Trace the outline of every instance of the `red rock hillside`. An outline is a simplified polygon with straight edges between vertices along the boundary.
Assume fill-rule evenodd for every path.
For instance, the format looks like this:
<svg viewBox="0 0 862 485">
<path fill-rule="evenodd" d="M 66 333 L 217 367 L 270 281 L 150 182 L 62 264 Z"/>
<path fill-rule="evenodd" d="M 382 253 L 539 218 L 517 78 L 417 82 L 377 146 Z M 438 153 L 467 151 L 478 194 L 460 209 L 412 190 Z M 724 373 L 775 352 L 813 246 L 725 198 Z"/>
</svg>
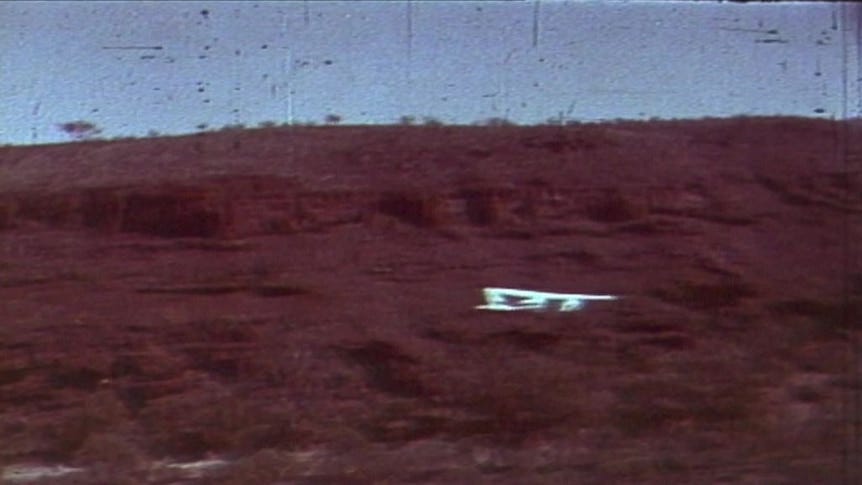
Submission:
<svg viewBox="0 0 862 485">
<path fill-rule="evenodd" d="M 99 484 L 361 484 L 370 483 L 484 484 L 848 483 L 860 478 L 858 322 L 862 313 L 862 270 L 857 243 L 862 235 L 862 124 L 790 118 L 742 119 L 531 127 L 303 127 L 217 132 L 181 137 L 0 148 L 0 463 L 6 483 Z M 590 303 L 577 312 L 479 311 L 484 287 L 620 295 L 620 300 Z"/>
</svg>

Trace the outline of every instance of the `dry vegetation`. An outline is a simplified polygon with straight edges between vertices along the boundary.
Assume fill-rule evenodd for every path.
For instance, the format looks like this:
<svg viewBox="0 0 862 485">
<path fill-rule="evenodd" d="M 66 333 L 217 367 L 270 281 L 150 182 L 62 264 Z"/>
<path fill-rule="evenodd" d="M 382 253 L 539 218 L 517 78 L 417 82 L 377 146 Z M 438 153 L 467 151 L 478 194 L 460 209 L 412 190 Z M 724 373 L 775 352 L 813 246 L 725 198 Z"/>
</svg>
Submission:
<svg viewBox="0 0 862 485">
<path fill-rule="evenodd" d="M 843 128 L 830 122 L 790 118 L 539 127 L 266 127 L 185 137 L 0 149 L 0 381 L 0 464 L 40 462 L 85 468 L 43 483 L 681 483 L 836 483 L 850 474 L 842 457 L 850 412 L 844 404 L 860 390 L 849 347 L 862 309 L 862 275 L 853 245 L 862 208 L 860 171 L 834 155 Z M 548 290 L 615 293 L 625 298 L 570 313 L 477 312 L 481 287 L 501 285 Z M 220 459 L 209 468 L 165 464 Z"/>
</svg>

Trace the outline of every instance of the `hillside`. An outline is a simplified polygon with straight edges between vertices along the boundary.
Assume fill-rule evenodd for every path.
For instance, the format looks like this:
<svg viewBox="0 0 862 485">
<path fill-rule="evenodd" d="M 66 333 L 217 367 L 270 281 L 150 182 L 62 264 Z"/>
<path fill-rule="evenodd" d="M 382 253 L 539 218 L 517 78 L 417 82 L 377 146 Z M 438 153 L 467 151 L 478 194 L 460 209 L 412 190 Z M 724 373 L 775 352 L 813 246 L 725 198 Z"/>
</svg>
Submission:
<svg viewBox="0 0 862 485">
<path fill-rule="evenodd" d="M 858 326 L 862 311 L 862 266 L 856 241 L 862 236 L 862 124 L 793 118 L 727 119 L 534 127 L 336 126 L 223 131 L 192 136 L 0 148 L 0 462 L 6 482 L 33 482 L 37 465 L 70 467 L 39 483 L 603 483 L 836 483 L 858 476 L 854 435 L 859 389 Z M 593 303 L 573 312 L 479 311 L 485 286 L 620 295 L 620 300 Z"/>
</svg>

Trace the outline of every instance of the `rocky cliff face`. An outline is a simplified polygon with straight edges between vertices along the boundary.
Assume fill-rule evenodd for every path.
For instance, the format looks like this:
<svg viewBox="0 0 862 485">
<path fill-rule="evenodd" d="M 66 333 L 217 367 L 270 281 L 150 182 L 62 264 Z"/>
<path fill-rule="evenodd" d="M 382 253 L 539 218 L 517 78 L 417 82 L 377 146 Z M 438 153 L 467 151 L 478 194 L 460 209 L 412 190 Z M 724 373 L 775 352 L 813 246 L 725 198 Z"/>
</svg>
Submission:
<svg viewBox="0 0 862 485">
<path fill-rule="evenodd" d="M 44 483 L 370 483 L 588 483 L 835 482 L 852 475 L 851 405 L 859 391 L 859 362 L 852 350 L 862 306 L 862 271 L 855 246 L 862 216 L 862 185 L 851 126 L 809 120 L 743 119 L 544 128 L 359 127 L 256 130 L 172 139 L 132 140 L 0 149 L 0 460 L 5 481 L 22 482 L 40 474 Z M 475 310 L 487 286 L 620 295 L 620 301 L 594 302 L 573 312 L 495 312 Z"/>
<path fill-rule="evenodd" d="M 118 188 L 105 187 L 48 194 L 29 192 L 7 194 L 2 204 L 3 228 L 12 229 L 34 223 L 72 230 L 95 230 L 107 233 L 132 233 L 168 238 L 230 238 L 292 233 L 320 229 L 327 226 L 367 222 L 377 217 L 387 217 L 412 226 L 429 229 L 463 227 L 524 229 L 575 219 L 604 224 L 641 223 L 645 230 L 658 216 L 672 214 L 704 219 L 717 219 L 742 225 L 752 222 L 753 210 L 736 201 L 724 199 L 706 187 L 666 186 L 662 187 L 568 188 L 533 182 L 518 186 L 465 185 L 448 190 L 409 189 L 393 190 L 306 190 L 293 179 L 239 176 L 230 180 L 214 179 L 191 184 L 159 185 Z"/>
</svg>

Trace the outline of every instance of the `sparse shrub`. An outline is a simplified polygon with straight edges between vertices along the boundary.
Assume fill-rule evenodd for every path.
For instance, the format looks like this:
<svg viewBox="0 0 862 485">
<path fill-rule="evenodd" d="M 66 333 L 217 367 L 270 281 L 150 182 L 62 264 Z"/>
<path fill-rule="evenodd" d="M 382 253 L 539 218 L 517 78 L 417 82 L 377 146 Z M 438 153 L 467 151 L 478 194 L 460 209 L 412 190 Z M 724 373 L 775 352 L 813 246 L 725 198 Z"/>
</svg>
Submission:
<svg viewBox="0 0 862 485">
<path fill-rule="evenodd" d="M 331 125 L 338 124 L 343 120 L 342 116 L 335 114 L 328 114 L 325 118 L 325 122 Z"/>
<path fill-rule="evenodd" d="M 264 449 L 233 464 L 217 476 L 213 478 L 214 482 L 220 485 L 230 485 L 252 483 L 275 483 L 276 481 L 289 479 L 298 476 L 307 469 L 308 465 L 303 464 L 302 460 L 296 460 L 294 453 L 269 449 Z"/>
<path fill-rule="evenodd" d="M 595 198 L 587 203 L 586 214 L 591 220 L 604 223 L 615 223 L 633 221 L 646 217 L 648 209 L 642 201 L 630 195 L 618 190 L 609 190 L 595 196 Z M 552 151 L 561 152 L 565 147 L 555 147 L 554 142 L 545 145 Z"/>
<path fill-rule="evenodd" d="M 617 428 L 629 436 L 639 436 L 663 431 L 681 422 L 694 422 L 699 429 L 724 429 L 733 428 L 757 431 L 756 421 L 761 412 L 757 389 L 751 379 L 740 378 L 716 383 L 710 386 L 698 385 L 685 380 L 647 379 L 628 383 L 618 391 L 619 404 L 611 410 Z"/>
<path fill-rule="evenodd" d="M 799 386 L 790 390 L 791 396 L 796 400 L 809 403 L 816 403 L 824 400 L 825 396 L 820 390 L 812 386 Z"/>
<path fill-rule="evenodd" d="M 468 189 L 462 191 L 459 195 L 463 198 L 465 212 L 470 223 L 475 225 L 484 226 L 494 225 L 500 221 L 502 214 L 502 208 L 498 199 L 493 192 L 476 189 Z"/>
<path fill-rule="evenodd" d="M 258 124 L 258 127 L 263 128 L 273 128 L 277 126 L 277 123 L 273 121 L 263 121 Z"/>
<path fill-rule="evenodd" d="M 90 437 L 116 429 L 128 421 L 129 416 L 126 408 L 113 393 L 106 391 L 99 391 L 87 398 L 81 407 L 67 414 L 59 421 L 46 430 L 45 438 L 51 443 L 52 454 L 62 459 L 70 458 L 78 452 Z"/>
<path fill-rule="evenodd" d="M 121 483 L 116 480 L 123 478 L 143 478 L 148 465 L 148 458 L 139 445 L 127 435 L 111 432 L 106 432 L 91 435 L 87 438 L 77 453 L 76 458 L 88 465 L 90 478 L 112 483 Z M 140 483 L 133 481 L 129 481 L 125 483 Z"/>
<path fill-rule="evenodd" d="M 483 435 L 516 444 L 533 433 L 578 422 L 584 418 L 586 410 L 581 394 L 576 392 L 580 378 L 577 374 L 561 369 L 548 369 L 541 362 L 524 356 L 517 358 L 505 345 L 482 352 L 481 359 L 493 363 L 467 374 L 463 371 L 454 372 L 442 383 L 437 386 L 440 400 L 469 412 L 477 418 L 446 425 L 441 423 L 447 433 L 459 437 Z"/>
<path fill-rule="evenodd" d="M 725 277 L 716 282 L 702 281 L 678 281 L 671 286 L 657 289 L 652 292 L 654 296 L 663 301 L 680 305 L 687 308 L 701 310 L 713 310 L 726 307 L 732 307 L 738 305 L 742 300 L 757 295 L 756 291 L 747 281 L 733 277 Z"/>
<path fill-rule="evenodd" d="M 769 305 L 770 311 L 783 318 L 796 316 L 808 319 L 814 325 L 806 327 L 805 333 L 807 338 L 830 339 L 843 334 L 852 328 L 854 322 L 858 321 L 862 313 L 862 299 L 856 298 L 851 298 L 844 302 L 819 301 L 814 299 L 800 298 L 794 299 L 777 301 Z"/>
<path fill-rule="evenodd" d="M 495 127 L 508 126 L 514 126 L 517 124 L 505 118 L 497 117 L 487 118 L 484 122 L 480 123 L 485 126 Z"/>
<path fill-rule="evenodd" d="M 60 130 L 68 134 L 76 140 L 84 140 L 91 139 L 102 132 L 94 123 L 81 120 L 63 123 L 57 125 Z"/>
<path fill-rule="evenodd" d="M 416 120 L 414 116 L 406 115 L 400 117 L 398 123 L 401 125 L 414 125 Z"/>
<path fill-rule="evenodd" d="M 378 210 L 382 213 L 396 218 L 406 223 L 421 227 L 437 227 L 445 222 L 445 216 L 442 205 L 442 201 L 437 198 L 406 193 L 391 193 L 383 196 L 378 204 Z"/>
<path fill-rule="evenodd" d="M 432 117 L 426 116 L 427 117 L 423 117 L 423 124 L 426 126 L 441 126 L 445 123 L 437 119 Z"/>
</svg>

